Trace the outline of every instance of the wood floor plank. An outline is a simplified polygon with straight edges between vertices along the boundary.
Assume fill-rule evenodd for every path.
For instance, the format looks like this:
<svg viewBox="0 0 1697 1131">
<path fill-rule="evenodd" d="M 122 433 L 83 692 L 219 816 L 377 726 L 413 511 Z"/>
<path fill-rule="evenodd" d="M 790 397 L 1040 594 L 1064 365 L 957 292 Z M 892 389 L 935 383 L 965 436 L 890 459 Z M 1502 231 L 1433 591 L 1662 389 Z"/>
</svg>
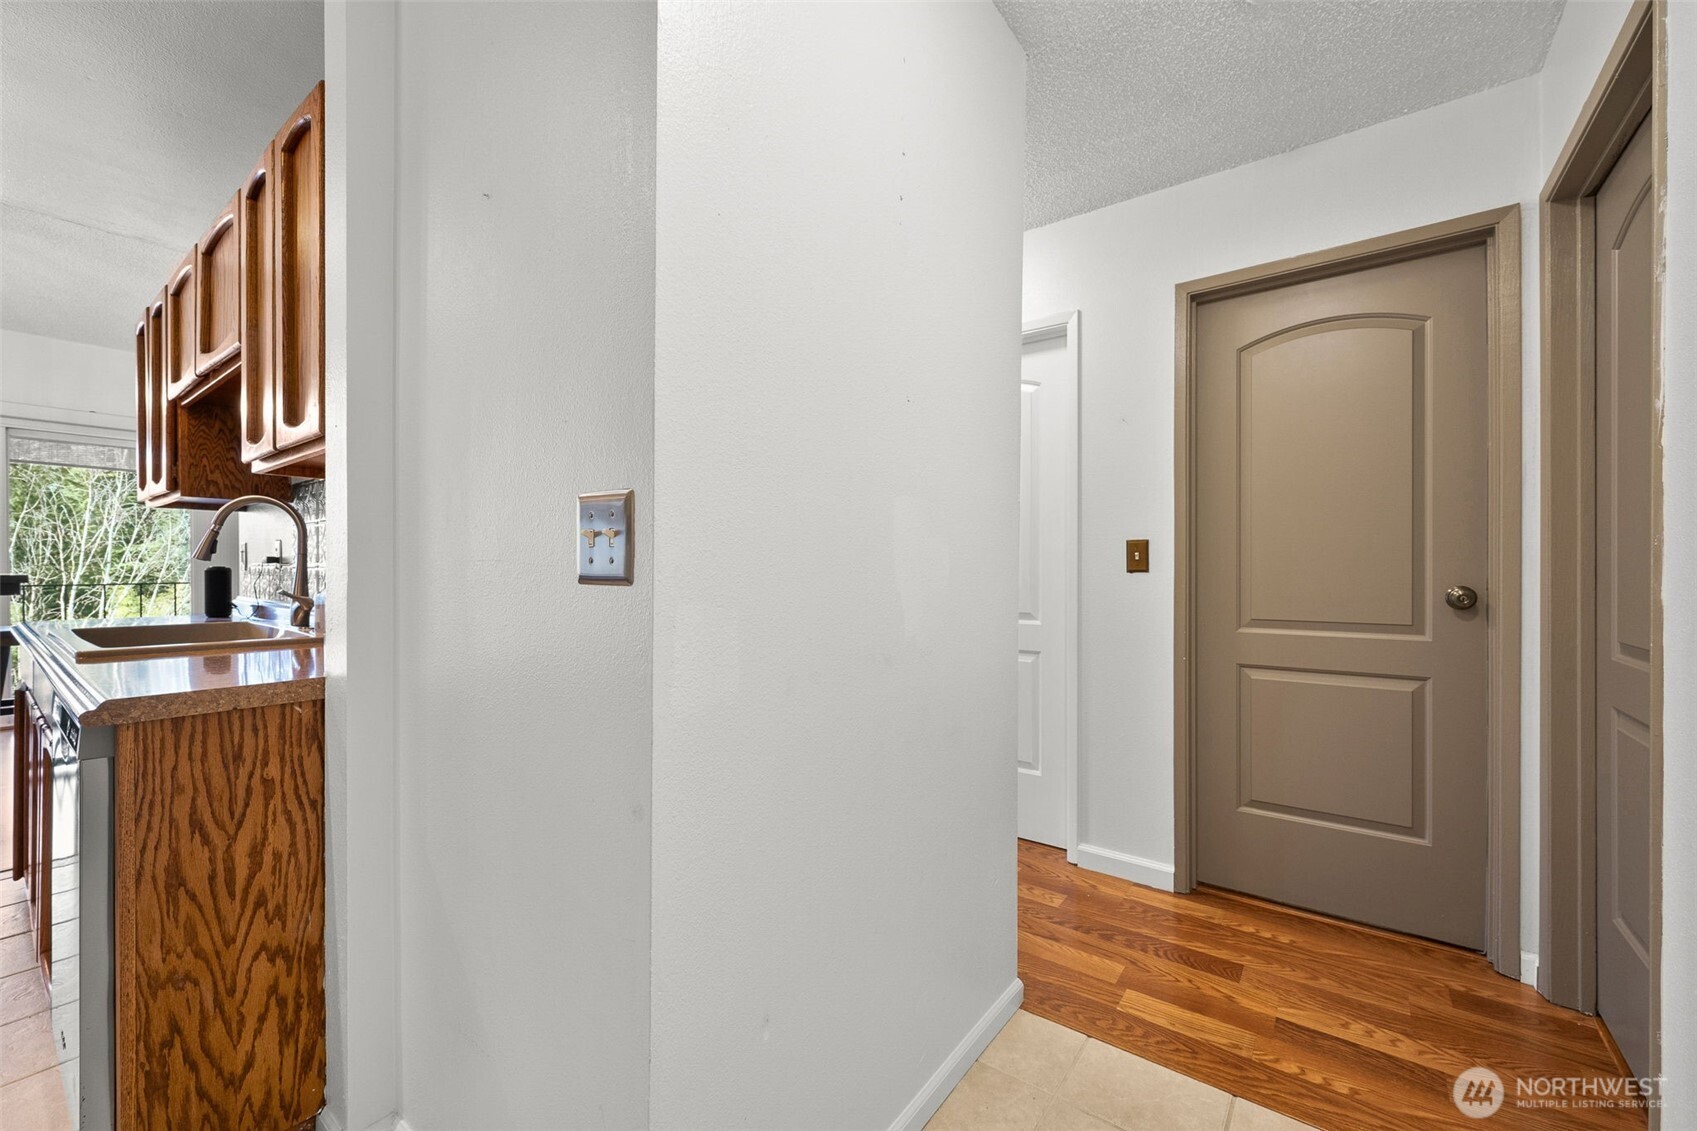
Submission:
<svg viewBox="0 0 1697 1131">
<path fill-rule="evenodd" d="M 1622 1070 L 1595 1019 L 1553 1006 L 1528 987 L 1497 974 L 1481 955 L 1211 888 L 1177 896 L 1075 868 L 1058 849 L 1020 842 L 1019 960 L 1027 1010 L 1327 1131 L 1411 1131 L 1435 1127 L 1478 1127 L 1451 1100 L 1452 1083 L 1460 1070 L 1480 1064 L 1500 1073 L 1511 1097 L 1489 1126 L 1642 1130 L 1646 1114 L 1640 1108 L 1534 1109 L 1513 1106 L 1515 1080 L 1543 1076 L 1618 1078 Z"/>
</svg>

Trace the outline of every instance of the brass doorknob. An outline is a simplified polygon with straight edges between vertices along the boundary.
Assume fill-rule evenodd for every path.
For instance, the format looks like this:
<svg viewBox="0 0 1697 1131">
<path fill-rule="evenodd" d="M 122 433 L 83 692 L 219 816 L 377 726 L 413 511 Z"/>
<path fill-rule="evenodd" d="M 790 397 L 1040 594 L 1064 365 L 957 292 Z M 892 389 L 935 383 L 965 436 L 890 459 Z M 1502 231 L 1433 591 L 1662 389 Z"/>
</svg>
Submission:
<svg viewBox="0 0 1697 1131">
<path fill-rule="evenodd" d="M 1451 587 L 1446 591 L 1445 598 L 1447 604 L 1453 609 L 1464 610 L 1473 608 L 1478 602 L 1478 595 L 1474 589 L 1464 585 Z"/>
</svg>

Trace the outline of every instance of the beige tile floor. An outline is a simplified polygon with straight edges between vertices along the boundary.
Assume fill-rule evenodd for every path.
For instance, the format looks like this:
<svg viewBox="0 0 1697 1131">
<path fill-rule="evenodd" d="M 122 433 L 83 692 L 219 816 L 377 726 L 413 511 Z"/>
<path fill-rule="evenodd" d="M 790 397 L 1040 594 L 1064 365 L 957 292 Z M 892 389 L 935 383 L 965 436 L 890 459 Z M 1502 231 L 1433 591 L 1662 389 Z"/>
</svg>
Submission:
<svg viewBox="0 0 1697 1131">
<path fill-rule="evenodd" d="M 927 1131 L 1303 1131 L 1305 1124 L 1021 1010 L 1008 1022 L 927 1124 Z"/>
<path fill-rule="evenodd" d="M 51 1007 L 45 983 L 35 962 L 27 920 L 25 886 L 7 875 L 0 876 L 0 1130 L 15 1131 L 71 1131 L 67 1077 L 60 1062 L 75 1054 L 66 1049 L 62 1055 L 54 1039 Z"/>
</svg>

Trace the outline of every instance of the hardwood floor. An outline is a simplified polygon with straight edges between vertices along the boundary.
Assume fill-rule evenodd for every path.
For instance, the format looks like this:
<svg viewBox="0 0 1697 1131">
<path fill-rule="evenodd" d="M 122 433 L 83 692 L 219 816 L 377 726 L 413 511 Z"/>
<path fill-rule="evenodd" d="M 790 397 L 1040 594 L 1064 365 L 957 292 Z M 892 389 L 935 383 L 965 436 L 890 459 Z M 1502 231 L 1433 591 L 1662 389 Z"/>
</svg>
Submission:
<svg viewBox="0 0 1697 1131">
<path fill-rule="evenodd" d="M 1507 1101 L 1484 1125 L 1493 1127 L 1644 1128 L 1643 1108 L 1517 1106 L 1517 1081 L 1543 1077 L 1577 1078 L 1617 1089 L 1625 1069 L 1596 1019 L 1552 1005 L 1530 988 L 1495 973 L 1480 954 L 1357 925 L 1211 888 L 1180 897 L 1073 867 L 1058 848 L 1019 842 L 1019 965 L 1026 1010 L 1327 1131 L 1482 1126 L 1461 1113 L 1451 1097 L 1456 1076 L 1473 1065 L 1490 1068 L 1503 1079 Z"/>
</svg>

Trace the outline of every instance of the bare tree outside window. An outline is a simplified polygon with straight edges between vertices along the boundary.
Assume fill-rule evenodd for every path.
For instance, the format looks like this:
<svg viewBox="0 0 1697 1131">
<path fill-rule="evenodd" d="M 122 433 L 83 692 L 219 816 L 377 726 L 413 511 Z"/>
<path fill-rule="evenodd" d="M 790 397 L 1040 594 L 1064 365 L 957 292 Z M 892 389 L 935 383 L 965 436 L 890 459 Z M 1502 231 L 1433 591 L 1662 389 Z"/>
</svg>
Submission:
<svg viewBox="0 0 1697 1131">
<path fill-rule="evenodd" d="M 14 602 L 14 620 L 38 620 L 161 615 L 188 611 L 188 519 L 184 512 L 149 509 L 136 499 L 134 473 L 125 470 L 13 460 L 9 467 L 11 572 L 27 575 L 31 581 L 20 603 Z"/>
</svg>

